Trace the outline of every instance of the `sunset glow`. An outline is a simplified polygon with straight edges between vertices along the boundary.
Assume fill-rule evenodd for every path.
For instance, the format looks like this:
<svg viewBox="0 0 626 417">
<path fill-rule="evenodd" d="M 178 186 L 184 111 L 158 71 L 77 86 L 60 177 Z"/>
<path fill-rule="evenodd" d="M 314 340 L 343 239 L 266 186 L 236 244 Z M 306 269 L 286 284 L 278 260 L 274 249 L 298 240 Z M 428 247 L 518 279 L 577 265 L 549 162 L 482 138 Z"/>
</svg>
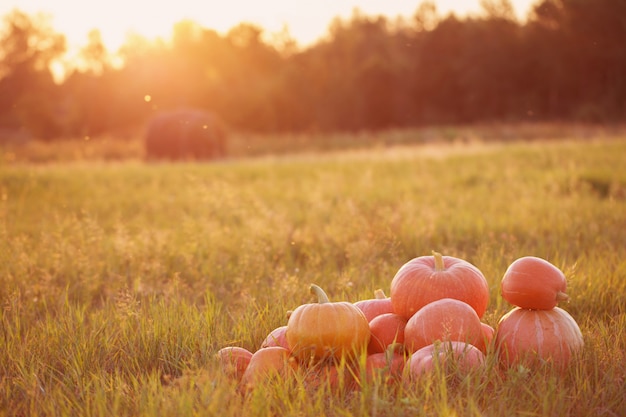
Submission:
<svg viewBox="0 0 626 417">
<path fill-rule="evenodd" d="M 13 9 L 18 9 L 30 14 L 41 12 L 51 15 L 53 28 L 66 36 L 70 51 L 87 42 L 87 34 L 94 29 L 98 29 L 107 48 L 115 52 L 124 42 L 129 33 L 139 34 L 150 39 L 158 37 L 169 38 L 173 24 L 184 19 L 188 19 L 223 33 L 242 21 L 259 25 L 269 34 L 279 32 L 287 27 L 291 35 L 302 46 L 313 43 L 321 37 L 334 17 L 348 18 L 356 7 L 366 15 L 384 15 L 390 18 L 401 16 L 409 18 L 414 14 L 420 2 L 413 0 L 367 0 L 363 1 L 327 0 L 296 2 L 289 0 L 239 0 L 199 2 L 195 0 L 178 0 L 174 2 L 157 2 L 142 0 L 122 0 L 77 2 L 73 0 L 6 0 L 0 6 L 0 15 L 5 15 Z M 440 14 L 444 15 L 452 11 L 459 15 L 481 12 L 480 0 L 438 0 L 437 5 Z M 533 0 L 513 0 L 512 2 L 519 17 L 525 16 Z"/>
</svg>

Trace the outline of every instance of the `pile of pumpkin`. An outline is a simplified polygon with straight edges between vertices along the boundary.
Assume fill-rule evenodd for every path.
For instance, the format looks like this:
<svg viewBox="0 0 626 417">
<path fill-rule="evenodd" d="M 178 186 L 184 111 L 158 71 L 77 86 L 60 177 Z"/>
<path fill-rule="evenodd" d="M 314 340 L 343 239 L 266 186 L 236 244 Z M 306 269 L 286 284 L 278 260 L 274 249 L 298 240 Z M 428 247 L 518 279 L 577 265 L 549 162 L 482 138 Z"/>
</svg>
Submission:
<svg viewBox="0 0 626 417">
<path fill-rule="evenodd" d="M 463 372 L 483 366 L 488 351 L 493 352 L 503 367 L 522 365 L 530 368 L 545 363 L 563 370 L 583 348 L 583 339 L 577 323 L 567 312 L 556 306 L 558 302 L 568 300 L 565 277 L 561 270 L 544 259 L 529 256 L 517 259 L 508 267 L 501 281 L 501 296 L 515 307 L 500 319 L 496 329 L 481 321 L 490 299 L 487 281 L 479 269 L 467 261 L 433 252 L 433 256 L 420 256 L 409 261 L 400 268 L 392 280 L 390 297 L 386 297 L 382 290 L 377 290 L 373 299 L 350 302 L 331 302 L 320 287 L 311 284 L 311 291 L 318 298 L 318 302 L 299 306 L 289 314 L 288 322 L 270 333 L 256 352 L 233 346 L 222 348 L 217 355 L 223 370 L 237 380 L 245 390 L 272 377 L 285 378 L 289 375 L 300 375 L 306 384 L 316 387 L 326 383 L 332 388 L 359 385 L 363 379 L 381 378 L 388 382 L 417 378 L 436 369 L 452 367 Z"/>
</svg>

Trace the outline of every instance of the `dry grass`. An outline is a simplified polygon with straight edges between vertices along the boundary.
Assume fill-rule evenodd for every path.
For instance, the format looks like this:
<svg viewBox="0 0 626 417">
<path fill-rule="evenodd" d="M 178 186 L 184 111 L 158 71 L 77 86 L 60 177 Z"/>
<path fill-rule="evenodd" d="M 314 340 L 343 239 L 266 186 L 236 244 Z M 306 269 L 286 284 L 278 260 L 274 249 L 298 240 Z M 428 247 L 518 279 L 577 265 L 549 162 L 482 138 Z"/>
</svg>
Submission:
<svg viewBox="0 0 626 417">
<path fill-rule="evenodd" d="M 529 416 L 625 415 L 626 341 L 626 250 L 623 239 L 626 228 L 626 140 L 597 138 L 592 140 L 466 144 L 450 143 L 441 147 L 402 144 L 318 155 L 234 159 L 216 164 L 144 164 L 136 159 L 108 163 L 34 164 L 0 164 L 0 300 L 2 304 L 0 338 L 0 415 L 153 416 L 157 415 L 406 416 Z M 311 300 L 307 290 L 311 281 L 323 286 L 332 298 L 353 301 L 370 297 L 375 288 L 387 289 L 396 270 L 408 259 L 434 250 L 467 259 L 481 269 L 490 283 L 491 301 L 484 321 L 495 326 L 499 317 L 510 308 L 499 296 L 498 283 L 508 264 L 519 256 L 534 255 L 549 259 L 567 274 L 571 302 L 564 306 L 580 324 L 586 344 L 582 356 L 563 375 L 551 370 L 499 369 L 491 355 L 485 370 L 468 375 L 438 375 L 392 388 L 370 383 L 357 392 L 340 394 L 306 390 L 300 383 L 265 385 L 242 397 L 218 368 L 212 357 L 223 346 L 236 345 L 255 350 L 270 330 L 286 323 L 286 311 Z"/>
</svg>

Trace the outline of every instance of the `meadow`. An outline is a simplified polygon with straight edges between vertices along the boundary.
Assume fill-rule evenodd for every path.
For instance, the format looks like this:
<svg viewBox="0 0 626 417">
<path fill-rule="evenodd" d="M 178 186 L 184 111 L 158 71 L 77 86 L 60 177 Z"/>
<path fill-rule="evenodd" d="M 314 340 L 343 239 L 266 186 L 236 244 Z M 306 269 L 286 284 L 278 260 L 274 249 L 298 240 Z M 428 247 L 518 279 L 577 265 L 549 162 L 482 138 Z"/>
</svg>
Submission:
<svg viewBox="0 0 626 417">
<path fill-rule="evenodd" d="M 145 164 L 138 158 L 77 158 L 61 163 L 50 157 L 32 163 L 15 153 L 0 159 L 0 416 L 164 416 L 626 416 L 626 135 L 605 135 L 553 140 L 453 140 L 413 143 L 398 134 L 373 140 L 371 146 L 251 157 L 243 155 L 214 163 Z M 377 287 L 387 291 L 397 268 L 413 257 L 429 254 L 434 250 L 467 260 L 482 270 L 490 285 L 490 304 L 483 320 L 495 327 L 500 317 L 511 308 L 499 295 L 499 281 L 510 262 L 528 254 L 545 258 L 563 270 L 568 280 L 569 303 L 562 305 L 579 323 L 586 344 L 581 356 L 562 374 L 551 368 L 500 370 L 492 351 L 484 369 L 468 374 L 434 375 L 392 387 L 375 383 L 365 384 L 357 391 L 342 393 L 307 389 L 297 382 L 266 384 L 243 396 L 215 362 L 215 353 L 224 346 L 241 346 L 255 351 L 270 330 L 287 323 L 286 312 L 313 300 L 307 289 L 311 282 L 322 286 L 333 301 L 369 299 Z"/>
</svg>

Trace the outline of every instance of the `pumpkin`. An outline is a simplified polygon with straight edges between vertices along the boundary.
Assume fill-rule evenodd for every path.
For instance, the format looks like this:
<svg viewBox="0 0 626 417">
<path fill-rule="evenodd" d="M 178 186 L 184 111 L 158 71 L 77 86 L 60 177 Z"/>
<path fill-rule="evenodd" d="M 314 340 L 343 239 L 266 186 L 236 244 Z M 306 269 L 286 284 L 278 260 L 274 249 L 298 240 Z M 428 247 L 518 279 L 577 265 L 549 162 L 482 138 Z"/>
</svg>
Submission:
<svg viewBox="0 0 626 417">
<path fill-rule="evenodd" d="M 296 369 L 295 361 L 290 358 L 290 350 L 277 346 L 260 349 L 253 354 L 247 367 L 242 377 L 241 382 L 243 389 L 249 389 L 253 388 L 258 384 L 276 378 L 282 379 L 288 376 L 290 372 Z"/>
<path fill-rule="evenodd" d="M 303 368 L 303 385 L 309 390 L 314 390 L 325 389 L 331 392 L 351 391 L 356 386 L 356 371 L 350 367 L 345 363 L 320 362 L 310 367 Z"/>
<path fill-rule="evenodd" d="M 287 326 L 286 326 L 281 326 L 271 331 L 261 344 L 261 348 L 276 346 L 280 346 L 290 350 L 290 348 L 286 338 L 286 334 Z"/>
<path fill-rule="evenodd" d="M 485 277 L 479 269 L 465 260 L 449 256 L 444 256 L 434 251 L 432 256 L 423 256 L 412 259 L 403 265 L 397 272 L 392 280 L 390 297 L 394 312 L 408 319 L 420 309 L 430 303 L 443 298 L 453 298 L 467 303 L 475 310 L 479 317 L 483 316 L 489 301 L 489 288 Z"/>
<path fill-rule="evenodd" d="M 389 313 L 393 313 L 393 310 L 390 297 L 387 297 L 382 289 L 377 289 L 374 292 L 375 299 L 361 300 L 354 303 L 364 314 L 369 322 L 370 321 L 377 316 L 382 314 Z"/>
<path fill-rule="evenodd" d="M 566 301 L 570 298 L 566 293 L 567 285 L 565 276 L 561 270 L 549 262 L 541 258 L 531 256 L 527 256 L 518 259 L 509 265 L 501 281 L 501 295 L 508 302 L 516 306 L 527 309 L 535 309 L 548 310 L 553 308 L 561 301 Z"/>
<path fill-rule="evenodd" d="M 409 359 L 408 367 L 409 371 L 408 373 L 410 378 L 418 378 L 422 375 L 432 372 L 438 367 L 445 371 L 450 369 L 450 360 L 454 361 L 456 368 L 460 371 L 465 373 L 483 366 L 486 358 L 482 351 L 472 345 L 457 341 L 451 341 L 449 342 L 432 344 L 421 348 L 412 354 Z"/>
<path fill-rule="evenodd" d="M 422 308 L 409 319 L 405 327 L 404 340 L 405 345 L 410 352 L 414 352 L 437 341 L 458 341 L 468 343 L 484 350 L 484 342 L 482 326 L 479 318 L 474 309 L 466 303 L 455 299 L 445 298 L 433 302 Z"/>
<path fill-rule="evenodd" d="M 216 357 L 220 363 L 224 373 L 233 379 L 240 380 L 245 372 L 253 355 L 253 353 L 246 349 L 241 347 L 229 346 L 221 349 L 217 352 Z"/>
<path fill-rule="evenodd" d="M 404 343 L 404 332 L 407 321 L 404 317 L 394 313 L 386 313 L 378 316 L 371 320 L 369 324 L 371 336 L 368 348 L 368 353 L 371 354 L 384 352 L 388 346 L 394 343 Z"/>
<path fill-rule="evenodd" d="M 348 302 L 330 302 L 324 291 L 318 285 L 311 285 L 310 291 L 318 297 L 318 303 L 305 304 L 296 308 L 290 316 L 287 324 L 286 339 L 294 355 L 301 361 L 317 360 L 325 358 L 340 358 L 345 355 L 355 357 L 362 350 L 366 350 L 370 337 L 369 323 L 361 310 L 352 303 Z"/>
<path fill-rule="evenodd" d="M 558 307 L 548 310 L 533 310 L 516 307 L 501 318 L 496 329 L 495 344 L 500 361 L 505 367 L 519 364 L 530 367 L 545 363 L 550 363 L 562 370 L 566 368 L 573 358 L 582 350 L 584 343 L 579 326 L 569 313 Z"/>
<path fill-rule="evenodd" d="M 481 323 L 482 336 L 483 336 L 485 350 L 484 348 L 483 352 L 486 352 L 487 348 L 492 344 L 495 332 L 495 329 L 491 326 L 485 323 Z"/>
<path fill-rule="evenodd" d="M 378 380 L 382 382 L 392 383 L 401 379 L 406 361 L 404 351 L 401 344 L 397 343 L 387 346 L 385 351 L 368 355 L 366 359 L 365 367 L 367 380 L 370 382 Z"/>
</svg>

